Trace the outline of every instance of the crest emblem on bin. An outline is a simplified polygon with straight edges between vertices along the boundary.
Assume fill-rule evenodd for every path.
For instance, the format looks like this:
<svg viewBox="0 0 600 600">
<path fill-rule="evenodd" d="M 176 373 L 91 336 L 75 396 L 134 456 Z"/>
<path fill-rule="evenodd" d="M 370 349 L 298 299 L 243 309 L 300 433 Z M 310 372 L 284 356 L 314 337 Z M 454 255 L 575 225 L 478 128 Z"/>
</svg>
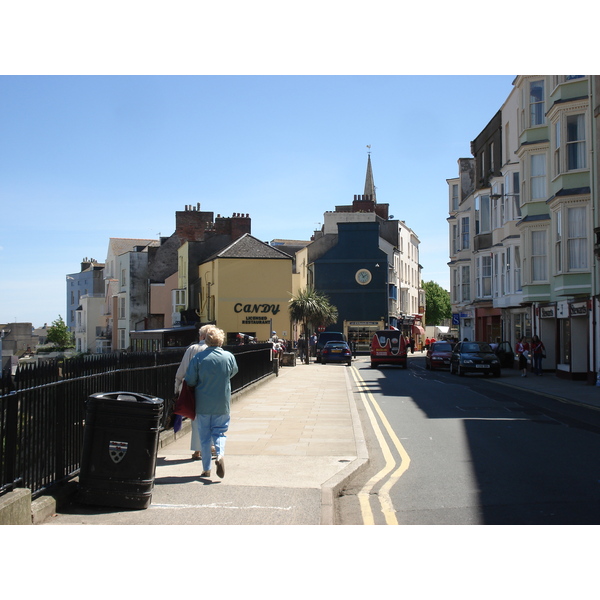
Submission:
<svg viewBox="0 0 600 600">
<path fill-rule="evenodd" d="M 109 441 L 109 454 L 113 462 L 117 463 L 121 462 L 125 455 L 127 451 L 128 446 L 128 442 L 116 441 Z"/>
</svg>

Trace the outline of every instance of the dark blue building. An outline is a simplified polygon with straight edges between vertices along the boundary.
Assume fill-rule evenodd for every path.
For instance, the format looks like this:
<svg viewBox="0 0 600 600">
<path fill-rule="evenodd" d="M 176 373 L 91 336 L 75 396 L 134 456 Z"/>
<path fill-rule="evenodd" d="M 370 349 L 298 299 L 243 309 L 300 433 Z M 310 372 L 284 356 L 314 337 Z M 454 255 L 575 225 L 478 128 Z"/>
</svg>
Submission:
<svg viewBox="0 0 600 600">
<path fill-rule="evenodd" d="M 389 205 L 377 203 L 369 155 L 364 194 L 355 196 L 352 205 L 336 206 L 335 211 L 325 212 L 323 229 L 316 233 L 308 248 L 309 284 L 328 297 L 330 301 L 338 310 L 338 321 L 325 329 L 343 332 L 349 341 L 356 340 L 359 350 L 367 351 L 374 331 L 392 326 L 403 329 L 404 316 L 399 312 L 398 273 L 401 269 L 400 228 L 405 226 L 388 215 Z"/>
<path fill-rule="evenodd" d="M 338 322 L 326 328 L 335 331 L 344 331 L 345 325 L 347 335 L 353 333 L 347 331 L 350 322 L 368 322 L 379 327 L 385 325 L 389 321 L 387 288 L 388 256 L 379 248 L 380 227 L 378 222 L 358 222 L 356 223 L 339 223 L 337 241 L 335 245 L 314 261 L 313 266 L 314 285 L 317 290 L 328 296 L 331 302 L 338 310 Z"/>
</svg>

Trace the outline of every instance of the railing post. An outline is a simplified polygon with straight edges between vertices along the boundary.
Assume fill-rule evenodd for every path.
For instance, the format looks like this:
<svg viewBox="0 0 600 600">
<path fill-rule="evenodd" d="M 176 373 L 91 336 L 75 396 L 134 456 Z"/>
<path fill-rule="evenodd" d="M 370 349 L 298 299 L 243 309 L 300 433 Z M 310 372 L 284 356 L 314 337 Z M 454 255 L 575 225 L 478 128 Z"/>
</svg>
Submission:
<svg viewBox="0 0 600 600">
<path fill-rule="evenodd" d="M 16 466 L 17 446 L 18 434 L 17 430 L 18 426 L 18 393 L 15 391 L 11 391 L 6 398 L 7 402 L 6 421 L 7 428 L 6 431 L 6 441 L 4 451 L 4 457 L 6 469 L 6 481 L 10 486 L 11 489 L 15 487 L 15 482 L 17 478 L 16 473 Z"/>
</svg>

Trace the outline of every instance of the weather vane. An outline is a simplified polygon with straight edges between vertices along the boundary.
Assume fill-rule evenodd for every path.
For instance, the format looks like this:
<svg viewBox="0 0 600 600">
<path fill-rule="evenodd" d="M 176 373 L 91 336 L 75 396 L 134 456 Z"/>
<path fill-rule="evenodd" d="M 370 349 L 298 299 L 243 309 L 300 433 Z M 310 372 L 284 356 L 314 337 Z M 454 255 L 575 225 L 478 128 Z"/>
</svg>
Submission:
<svg viewBox="0 0 600 600">
<path fill-rule="evenodd" d="M 371 145 L 368 145 L 366 146 L 369 150 L 368 154 L 370 154 Z"/>
</svg>

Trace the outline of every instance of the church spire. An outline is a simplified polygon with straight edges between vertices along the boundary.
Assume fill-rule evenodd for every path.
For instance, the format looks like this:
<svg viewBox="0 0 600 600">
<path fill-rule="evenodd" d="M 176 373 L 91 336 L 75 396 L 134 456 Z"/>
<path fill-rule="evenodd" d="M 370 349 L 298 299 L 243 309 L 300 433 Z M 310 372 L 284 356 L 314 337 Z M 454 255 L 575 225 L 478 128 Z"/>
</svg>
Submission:
<svg viewBox="0 0 600 600">
<path fill-rule="evenodd" d="M 376 198 L 374 181 L 373 176 L 371 163 L 370 152 L 368 154 L 368 159 L 365 184 L 364 193 L 365 198 L 371 197 L 374 202 L 376 202 Z M 367 148 L 371 148 L 368 145 Z"/>
</svg>

